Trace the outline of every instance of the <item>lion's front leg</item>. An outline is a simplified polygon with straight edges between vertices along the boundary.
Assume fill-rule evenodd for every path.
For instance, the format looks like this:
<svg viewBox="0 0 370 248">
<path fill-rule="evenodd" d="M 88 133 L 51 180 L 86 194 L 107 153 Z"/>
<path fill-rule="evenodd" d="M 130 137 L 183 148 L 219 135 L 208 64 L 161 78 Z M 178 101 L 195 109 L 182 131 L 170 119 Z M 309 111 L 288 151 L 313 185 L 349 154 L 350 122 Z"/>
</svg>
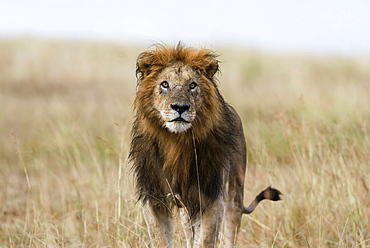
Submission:
<svg viewBox="0 0 370 248">
<path fill-rule="evenodd" d="M 196 239 L 195 238 L 194 244 L 195 242 L 195 247 L 203 248 L 210 247 L 216 247 L 217 242 L 224 211 L 224 206 L 222 197 L 219 197 L 216 201 L 211 204 L 201 213 L 199 213 L 200 225 L 199 229 L 200 233 L 194 235 Z M 197 221 L 194 222 L 197 223 Z"/>
<path fill-rule="evenodd" d="M 181 222 L 184 232 L 186 239 L 187 248 L 193 248 L 194 240 L 194 230 L 195 230 L 187 210 L 184 206 L 183 208 L 180 208 L 180 216 Z"/>
<path fill-rule="evenodd" d="M 152 204 L 148 201 L 142 204 L 143 210 L 143 214 L 147 225 L 152 247 L 156 248 L 169 247 L 174 247 L 174 240 L 173 225 L 172 221 L 171 212 L 167 209 L 160 208 Z"/>
</svg>

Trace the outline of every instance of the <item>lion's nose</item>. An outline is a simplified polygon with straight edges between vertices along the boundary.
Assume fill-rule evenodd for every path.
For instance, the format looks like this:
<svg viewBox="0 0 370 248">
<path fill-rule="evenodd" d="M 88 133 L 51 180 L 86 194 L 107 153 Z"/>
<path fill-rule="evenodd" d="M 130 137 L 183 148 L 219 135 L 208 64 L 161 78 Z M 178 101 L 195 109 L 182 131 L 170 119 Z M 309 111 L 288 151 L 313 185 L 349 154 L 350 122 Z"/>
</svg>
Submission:
<svg viewBox="0 0 370 248">
<path fill-rule="evenodd" d="M 178 112 L 180 115 L 184 112 L 190 109 L 190 105 L 186 104 L 181 104 L 183 105 L 177 104 L 172 104 L 170 105 L 171 109 L 172 109 Z"/>
</svg>

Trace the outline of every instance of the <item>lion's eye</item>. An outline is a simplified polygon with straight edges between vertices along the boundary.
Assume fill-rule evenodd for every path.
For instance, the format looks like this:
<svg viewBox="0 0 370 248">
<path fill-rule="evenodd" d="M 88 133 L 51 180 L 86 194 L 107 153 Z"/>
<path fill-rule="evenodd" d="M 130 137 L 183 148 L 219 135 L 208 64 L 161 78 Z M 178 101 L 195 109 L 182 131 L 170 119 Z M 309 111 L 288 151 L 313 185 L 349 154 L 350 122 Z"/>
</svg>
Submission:
<svg viewBox="0 0 370 248">
<path fill-rule="evenodd" d="M 169 88 L 169 83 L 167 81 L 163 81 L 161 84 L 162 87 L 165 88 Z"/>
<path fill-rule="evenodd" d="M 197 86 L 198 85 L 194 82 L 193 82 L 189 85 L 190 89 L 195 89 Z"/>
</svg>

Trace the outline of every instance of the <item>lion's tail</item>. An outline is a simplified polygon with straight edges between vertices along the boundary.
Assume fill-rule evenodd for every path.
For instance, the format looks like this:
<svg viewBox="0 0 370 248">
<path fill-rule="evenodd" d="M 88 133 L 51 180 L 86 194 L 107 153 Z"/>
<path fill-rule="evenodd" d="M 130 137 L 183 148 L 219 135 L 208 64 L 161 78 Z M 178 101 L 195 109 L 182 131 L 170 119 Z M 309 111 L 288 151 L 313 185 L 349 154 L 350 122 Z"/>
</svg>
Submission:
<svg viewBox="0 0 370 248">
<path fill-rule="evenodd" d="M 269 186 L 259 194 L 257 196 L 254 200 L 248 207 L 244 207 L 243 212 L 243 214 L 249 214 L 253 212 L 259 203 L 260 202 L 265 199 L 271 200 L 273 201 L 277 201 L 281 200 L 280 195 L 282 195 L 282 193 L 278 190 Z"/>
</svg>

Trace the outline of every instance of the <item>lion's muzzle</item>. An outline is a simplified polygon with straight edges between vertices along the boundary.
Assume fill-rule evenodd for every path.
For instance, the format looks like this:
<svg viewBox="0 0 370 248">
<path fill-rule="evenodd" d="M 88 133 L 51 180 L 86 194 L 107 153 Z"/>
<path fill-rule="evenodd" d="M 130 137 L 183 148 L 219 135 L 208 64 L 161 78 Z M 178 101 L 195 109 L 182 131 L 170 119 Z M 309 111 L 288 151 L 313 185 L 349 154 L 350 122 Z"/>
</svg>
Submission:
<svg viewBox="0 0 370 248">
<path fill-rule="evenodd" d="M 170 111 L 162 112 L 161 112 L 163 119 L 167 119 L 166 124 L 167 129 L 172 132 L 175 133 L 179 133 L 183 132 L 187 130 L 191 127 L 191 122 L 193 119 L 189 112 L 191 108 L 189 104 L 185 103 L 174 103 L 169 105 L 169 107 Z"/>
<path fill-rule="evenodd" d="M 171 109 L 172 109 L 178 112 L 181 117 L 181 114 L 190 109 L 190 105 L 186 104 L 172 104 L 170 105 Z"/>
</svg>

